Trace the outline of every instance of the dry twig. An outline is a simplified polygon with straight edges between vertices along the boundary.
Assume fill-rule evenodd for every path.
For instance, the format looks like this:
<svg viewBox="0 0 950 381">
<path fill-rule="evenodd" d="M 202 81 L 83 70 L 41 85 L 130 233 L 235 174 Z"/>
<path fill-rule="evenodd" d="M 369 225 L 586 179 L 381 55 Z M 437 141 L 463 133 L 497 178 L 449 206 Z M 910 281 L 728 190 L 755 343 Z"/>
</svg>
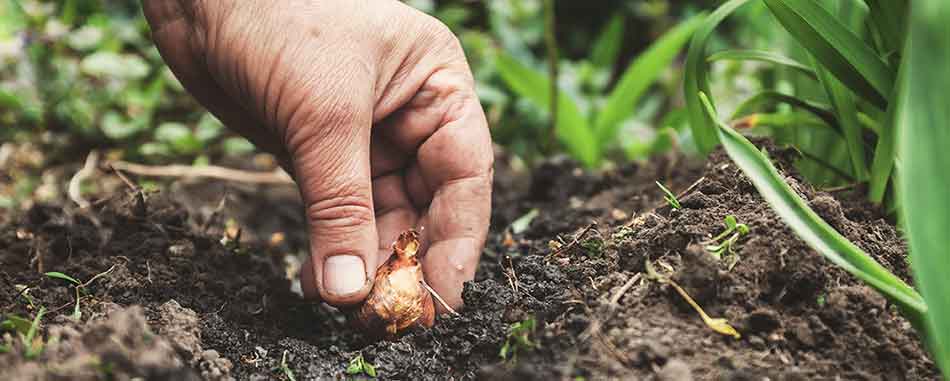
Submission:
<svg viewBox="0 0 950 381">
<path fill-rule="evenodd" d="M 620 299 L 637 281 L 641 279 L 642 273 L 638 273 L 630 277 L 630 278 L 610 299 L 610 308 L 613 309 L 617 307 Z"/>
<path fill-rule="evenodd" d="M 441 296 L 425 282 L 424 278 L 421 283 L 436 300 L 439 301 L 442 306 L 448 311 L 455 316 L 459 316 L 460 314 L 447 304 Z"/>
<path fill-rule="evenodd" d="M 566 245 L 561 246 L 554 250 L 551 254 L 551 256 L 555 256 L 561 253 L 569 250 L 578 244 L 582 238 L 588 234 L 593 228 L 597 226 L 597 221 L 593 221 L 588 225 L 578 234 L 573 238 L 571 242 Z"/>
<path fill-rule="evenodd" d="M 230 181 L 261 184 L 294 184 L 293 179 L 285 172 L 280 167 L 270 172 L 263 172 L 247 171 L 211 165 L 205 166 L 172 165 L 164 166 L 152 166 L 120 161 L 116 161 L 110 164 L 115 168 L 137 175 L 151 177 L 203 178 L 209 178 Z"/>
</svg>

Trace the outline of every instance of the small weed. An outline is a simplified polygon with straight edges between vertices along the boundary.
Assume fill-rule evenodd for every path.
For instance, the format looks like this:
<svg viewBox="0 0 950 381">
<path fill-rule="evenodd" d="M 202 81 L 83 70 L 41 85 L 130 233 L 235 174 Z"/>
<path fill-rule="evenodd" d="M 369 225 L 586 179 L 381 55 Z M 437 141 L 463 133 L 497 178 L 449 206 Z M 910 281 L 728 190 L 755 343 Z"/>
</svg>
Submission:
<svg viewBox="0 0 950 381">
<path fill-rule="evenodd" d="M 535 208 L 528 212 L 511 223 L 510 228 L 512 234 L 521 234 L 526 231 L 534 219 L 540 214 L 539 209 Z"/>
<path fill-rule="evenodd" d="M 0 330 L 5 331 L 11 331 L 20 333 L 25 335 L 28 331 L 32 323 L 31 320 L 15 315 L 8 315 L 0 324 Z"/>
<path fill-rule="evenodd" d="M 75 307 L 72 314 L 70 316 L 71 319 L 78 321 L 81 319 L 82 314 L 80 306 L 81 298 L 80 291 L 85 292 L 86 288 L 98 279 L 106 276 L 115 269 L 115 264 L 107 270 L 94 276 L 84 283 L 80 282 L 75 278 L 60 272 L 50 272 L 44 273 L 47 277 L 64 280 L 72 283 L 75 293 Z"/>
<path fill-rule="evenodd" d="M 827 301 L 826 302 L 826 297 L 824 294 L 817 296 L 816 302 L 819 307 L 824 307 Z"/>
<path fill-rule="evenodd" d="M 43 351 L 45 346 L 42 337 L 36 337 L 39 324 L 46 311 L 45 307 L 41 307 L 31 324 L 26 334 L 20 333 L 20 338 L 25 350 L 24 357 L 30 361 L 40 355 Z"/>
<path fill-rule="evenodd" d="M 605 248 L 605 242 L 601 238 L 597 237 L 591 237 L 581 242 L 580 246 L 587 252 L 590 257 L 599 257 L 602 255 Z"/>
<path fill-rule="evenodd" d="M 735 252 L 734 247 L 739 238 L 749 233 L 750 229 L 746 224 L 738 223 L 736 217 L 732 215 L 727 215 L 724 220 L 726 227 L 724 231 L 712 239 L 705 248 L 708 251 L 714 256 L 721 260 L 726 259 L 729 271 L 739 262 L 739 257 Z"/>
<path fill-rule="evenodd" d="M 276 370 L 280 371 L 286 376 L 289 381 L 296 381 L 294 373 L 290 368 L 287 363 L 287 357 L 288 351 L 286 350 L 282 353 L 282 358 L 279 366 Z"/>
<path fill-rule="evenodd" d="M 17 301 L 21 298 L 27 301 L 31 310 L 35 310 L 36 306 L 32 297 L 30 294 L 30 288 L 27 286 L 18 284 L 14 286 L 17 293 Z"/>
<path fill-rule="evenodd" d="M 349 364 L 346 370 L 346 374 L 353 375 L 364 374 L 374 378 L 378 377 L 374 365 L 370 363 L 363 358 L 362 354 L 357 355 L 357 356 L 350 360 Z"/>
<path fill-rule="evenodd" d="M 48 277 L 65 280 L 72 283 L 77 286 L 81 286 L 82 284 L 83 283 L 70 276 L 60 272 L 48 272 L 44 274 Z"/>
<path fill-rule="evenodd" d="M 519 351 L 537 348 L 539 345 L 531 340 L 531 336 L 534 332 L 536 328 L 536 320 L 533 318 L 529 318 L 520 322 L 514 323 L 510 326 L 507 338 L 498 355 L 504 360 L 508 360 L 517 361 L 517 355 Z"/>
<path fill-rule="evenodd" d="M 610 238 L 615 242 L 622 241 L 632 236 L 634 233 L 633 229 L 628 226 L 621 226 L 619 229 L 612 233 Z"/>
<path fill-rule="evenodd" d="M 648 258 L 645 264 L 647 278 L 658 282 L 667 284 L 673 287 L 682 298 L 698 313 L 705 324 L 714 331 L 720 334 L 730 336 L 738 340 L 742 337 L 737 330 L 729 324 L 727 320 L 723 318 L 711 318 L 686 291 L 674 281 L 668 277 L 657 272 Z"/>
<path fill-rule="evenodd" d="M 664 198 L 670 206 L 674 209 L 681 209 L 682 207 L 676 196 L 666 187 L 658 181 L 655 181 L 656 185 L 664 192 Z"/>
</svg>

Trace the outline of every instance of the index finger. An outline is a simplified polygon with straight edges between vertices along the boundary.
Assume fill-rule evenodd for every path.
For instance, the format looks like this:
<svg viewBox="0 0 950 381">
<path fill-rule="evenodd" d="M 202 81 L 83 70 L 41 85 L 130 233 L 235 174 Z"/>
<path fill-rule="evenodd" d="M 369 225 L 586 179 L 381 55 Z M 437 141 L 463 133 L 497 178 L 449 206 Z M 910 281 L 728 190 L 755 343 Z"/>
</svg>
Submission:
<svg viewBox="0 0 950 381">
<path fill-rule="evenodd" d="M 449 113 L 442 127 L 438 128 L 419 148 L 417 161 L 422 177 L 434 190 L 432 200 L 422 221 L 424 239 L 429 247 L 422 259 L 423 269 L 426 281 L 453 309 L 462 306 L 462 289 L 465 282 L 473 279 L 489 227 L 491 202 L 493 151 L 490 134 L 484 114 L 476 97 L 472 94 L 466 96 L 458 108 Z M 444 307 L 436 302 L 437 309 L 444 313 Z"/>
</svg>

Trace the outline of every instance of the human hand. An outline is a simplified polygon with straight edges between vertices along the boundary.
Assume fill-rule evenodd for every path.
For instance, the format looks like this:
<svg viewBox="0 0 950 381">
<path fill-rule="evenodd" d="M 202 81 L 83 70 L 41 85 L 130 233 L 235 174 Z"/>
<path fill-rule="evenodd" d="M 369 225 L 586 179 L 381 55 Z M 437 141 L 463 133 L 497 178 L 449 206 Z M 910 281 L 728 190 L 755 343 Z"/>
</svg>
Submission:
<svg viewBox="0 0 950 381">
<path fill-rule="evenodd" d="M 462 283 L 473 278 L 489 224 L 493 155 L 487 123 L 474 90 L 474 81 L 457 38 L 440 22 L 395 0 L 361 1 L 346 0 L 265 2 L 228 0 L 144 0 L 144 10 L 160 53 L 187 90 L 221 121 L 279 159 L 296 180 L 306 208 L 311 244 L 311 257 L 302 270 L 301 281 L 305 295 L 339 306 L 354 305 L 368 296 L 377 267 L 391 254 L 391 245 L 399 233 L 413 227 L 423 227 L 423 269 L 427 282 L 453 307 L 461 306 Z"/>
</svg>

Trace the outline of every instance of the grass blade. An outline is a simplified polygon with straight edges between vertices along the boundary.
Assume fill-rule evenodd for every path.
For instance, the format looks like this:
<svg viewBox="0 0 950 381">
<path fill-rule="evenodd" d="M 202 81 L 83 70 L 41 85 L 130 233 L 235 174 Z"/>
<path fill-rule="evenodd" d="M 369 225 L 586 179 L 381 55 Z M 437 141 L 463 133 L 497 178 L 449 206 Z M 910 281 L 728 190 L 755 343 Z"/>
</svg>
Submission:
<svg viewBox="0 0 950 381">
<path fill-rule="evenodd" d="M 840 132 L 840 127 L 834 114 L 830 109 L 830 106 L 816 102 L 802 99 L 797 97 L 772 90 L 766 90 L 753 95 L 738 105 L 735 110 L 730 119 L 735 120 L 745 116 L 751 114 L 760 109 L 782 103 L 804 110 L 814 115 L 822 120 L 834 129 Z"/>
<path fill-rule="evenodd" d="M 591 62 L 596 66 L 607 69 L 612 68 L 617 60 L 623 41 L 623 36 L 625 27 L 624 22 L 624 17 L 622 13 L 616 13 L 610 20 L 597 37 L 594 43 L 591 53 Z"/>
<path fill-rule="evenodd" d="M 893 52 L 899 52 L 903 46 L 903 38 L 905 35 L 906 24 L 907 2 L 904 0 L 865 0 L 870 10 L 870 17 L 881 39 L 886 50 L 885 54 L 889 54 Z"/>
<path fill-rule="evenodd" d="M 769 9 L 796 40 L 803 46 L 842 83 L 853 91 L 882 109 L 887 105 L 886 97 L 891 94 L 894 80 L 894 73 L 874 50 L 814 0 L 764 0 Z"/>
<path fill-rule="evenodd" d="M 60 279 L 65 280 L 74 284 L 78 286 L 82 284 L 81 282 L 72 277 L 60 272 L 46 272 L 45 274 L 47 277 Z"/>
<path fill-rule="evenodd" d="M 681 23 L 666 33 L 631 63 L 622 75 L 618 83 L 608 96 L 604 105 L 598 114 L 594 124 L 598 142 L 602 145 L 614 140 L 623 120 L 630 116 L 634 111 L 636 105 L 643 94 L 669 66 L 680 50 L 703 20 L 706 14 L 699 14 Z"/>
<path fill-rule="evenodd" d="M 902 217 L 907 231 L 915 277 L 930 309 L 927 333 L 931 349 L 946 378 L 950 377 L 950 279 L 945 274 L 950 265 L 950 254 L 947 249 L 950 239 L 947 234 L 950 229 L 950 201 L 946 193 L 950 186 L 950 179 L 947 175 L 950 162 L 950 111 L 942 94 L 950 84 L 950 72 L 947 67 L 950 57 L 950 3 L 945 0 L 915 0 L 911 4 L 909 35 L 905 48 L 906 69 L 900 85 L 901 95 L 897 112 L 898 148 L 902 162 L 898 163 L 901 175 L 897 177 L 898 195 L 903 207 Z"/>
<path fill-rule="evenodd" d="M 857 118 L 858 111 L 855 99 L 848 89 L 822 66 L 816 64 L 816 71 L 834 108 L 840 130 L 845 140 L 852 167 L 852 172 L 857 180 L 861 182 L 866 181 L 869 175 L 862 136 L 862 127 Z"/>
<path fill-rule="evenodd" d="M 599 146 L 585 116 L 581 113 L 576 104 L 567 93 L 561 92 L 558 97 L 558 116 L 555 128 L 557 136 L 572 155 L 587 167 L 595 167 L 600 161 Z M 499 52 L 496 58 L 496 66 L 503 81 L 518 95 L 529 100 L 543 110 L 549 112 L 550 92 L 548 78 L 543 74 L 522 64 L 509 55 L 503 52 Z"/>
<path fill-rule="evenodd" d="M 793 69 L 811 78 L 818 80 L 817 75 L 812 68 L 794 59 L 772 52 L 760 50 L 725 50 L 713 54 L 707 57 L 707 62 L 712 63 L 718 61 L 756 61 L 769 63 Z"/>
<path fill-rule="evenodd" d="M 684 91 L 692 134 L 698 151 L 702 154 L 706 154 L 713 150 L 718 143 L 718 139 L 715 122 L 705 114 L 702 102 L 695 94 L 711 92 L 707 76 L 706 50 L 708 41 L 716 27 L 737 9 L 751 0 L 730 0 L 722 5 L 706 18 L 700 27 L 694 33 L 688 49 L 687 58 L 685 66 Z"/>
<path fill-rule="evenodd" d="M 721 123 L 717 123 L 719 137 L 727 153 L 752 182 L 762 196 L 789 227 L 806 243 L 829 260 L 870 285 L 901 307 L 910 320 L 917 323 L 921 322 L 927 311 L 927 307 L 920 295 L 912 288 L 895 276 L 835 230 L 810 209 L 804 200 L 789 187 L 765 155 L 742 135 Z M 714 118 L 713 110 L 703 93 L 700 97 L 710 118 Z"/>
<path fill-rule="evenodd" d="M 868 195 L 870 201 L 876 204 L 884 203 L 896 159 L 896 136 L 897 132 L 896 119 L 896 109 L 903 96 L 897 89 L 880 124 L 877 141 L 871 165 Z M 905 75 L 906 65 L 901 65 L 898 75 L 898 81 L 902 81 Z"/>
</svg>

